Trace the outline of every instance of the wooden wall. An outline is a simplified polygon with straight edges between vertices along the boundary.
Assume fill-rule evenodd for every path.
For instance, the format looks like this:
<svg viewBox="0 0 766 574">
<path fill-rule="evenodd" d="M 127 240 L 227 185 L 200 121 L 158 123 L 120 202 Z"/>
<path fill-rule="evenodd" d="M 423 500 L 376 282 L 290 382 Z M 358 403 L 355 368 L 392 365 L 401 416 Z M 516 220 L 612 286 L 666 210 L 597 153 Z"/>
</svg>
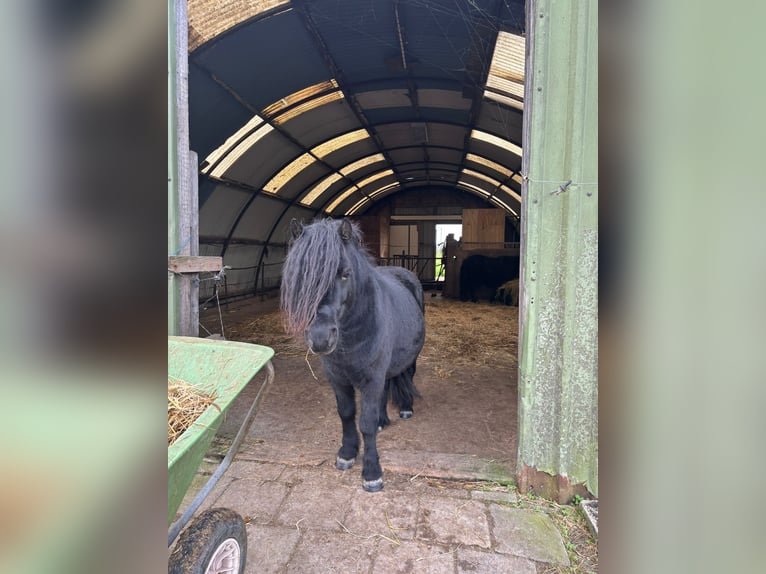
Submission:
<svg viewBox="0 0 766 574">
<path fill-rule="evenodd" d="M 377 256 L 380 252 L 381 243 L 379 217 L 375 216 L 356 216 L 358 217 L 349 218 L 358 223 L 363 234 L 364 243 L 367 248 L 373 255 Z"/>
<path fill-rule="evenodd" d="M 492 247 L 502 247 L 505 240 L 505 212 L 500 209 L 463 209 L 462 214 L 462 245 L 464 250 Z"/>
</svg>

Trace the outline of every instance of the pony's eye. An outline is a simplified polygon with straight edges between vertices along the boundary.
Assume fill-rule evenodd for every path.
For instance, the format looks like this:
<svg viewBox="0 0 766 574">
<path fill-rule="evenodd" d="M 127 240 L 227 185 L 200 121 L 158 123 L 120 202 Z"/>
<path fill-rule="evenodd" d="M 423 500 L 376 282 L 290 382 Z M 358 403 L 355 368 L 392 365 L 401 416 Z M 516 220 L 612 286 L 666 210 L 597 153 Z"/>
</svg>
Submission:
<svg viewBox="0 0 766 574">
<path fill-rule="evenodd" d="M 341 278 L 342 280 L 346 280 L 348 279 L 350 274 L 349 271 L 345 270 L 341 272 Z"/>
</svg>

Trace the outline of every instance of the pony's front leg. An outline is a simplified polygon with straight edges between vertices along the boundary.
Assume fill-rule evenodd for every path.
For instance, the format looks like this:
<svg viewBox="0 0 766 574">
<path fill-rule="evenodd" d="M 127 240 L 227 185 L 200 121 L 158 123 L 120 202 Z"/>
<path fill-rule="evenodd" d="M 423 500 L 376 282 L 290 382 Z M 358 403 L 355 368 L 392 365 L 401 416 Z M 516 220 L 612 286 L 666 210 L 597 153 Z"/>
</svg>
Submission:
<svg viewBox="0 0 766 574">
<path fill-rule="evenodd" d="M 359 450 L 359 437 L 356 428 L 355 418 L 356 414 L 356 406 L 353 387 L 349 385 L 341 387 L 334 387 L 336 397 L 337 409 L 339 415 L 342 423 L 342 445 L 338 452 L 336 459 L 336 467 L 340 470 L 347 470 L 351 468 L 354 463 Z"/>
<path fill-rule="evenodd" d="M 364 490 L 368 492 L 377 492 L 383 488 L 382 469 L 380 465 L 376 442 L 380 412 L 379 411 L 385 387 L 385 382 L 381 380 L 370 383 L 361 393 L 361 411 L 359 426 L 364 442 L 364 449 L 362 474 Z"/>
</svg>

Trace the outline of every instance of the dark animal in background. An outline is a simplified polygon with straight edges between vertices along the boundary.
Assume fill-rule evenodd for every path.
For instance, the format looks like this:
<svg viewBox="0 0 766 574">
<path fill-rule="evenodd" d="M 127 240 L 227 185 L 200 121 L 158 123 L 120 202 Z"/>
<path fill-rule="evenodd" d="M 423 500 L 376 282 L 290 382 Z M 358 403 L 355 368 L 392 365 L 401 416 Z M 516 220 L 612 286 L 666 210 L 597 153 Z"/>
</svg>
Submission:
<svg viewBox="0 0 766 574">
<path fill-rule="evenodd" d="M 514 279 L 503 284 L 496 290 L 495 301 L 499 302 L 508 306 L 514 306 L 518 307 L 519 303 L 519 279 Z"/>
<path fill-rule="evenodd" d="M 495 297 L 496 291 L 502 284 L 519 276 L 519 256 L 504 256 L 494 257 L 482 255 L 471 255 L 464 260 L 460 269 L 460 301 L 470 300 L 476 303 L 481 297 L 490 301 Z"/>
<path fill-rule="evenodd" d="M 310 352 L 320 355 L 324 371 L 336 397 L 337 408 L 342 424 L 342 444 L 336 456 L 336 467 L 341 470 L 352 468 L 359 451 L 360 443 L 356 425 L 355 390 L 361 394 L 359 425 L 364 444 L 362 467 L 363 488 L 370 493 L 383 488 L 382 472 L 376 445 L 376 433 L 391 422 L 386 412 L 389 398 L 400 408 L 400 417 L 406 419 L 413 415 L 413 399 L 419 395 L 413 381 L 417 359 L 425 340 L 424 300 L 421 284 L 413 273 L 401 267 L 377 267 L 362 245 L 362 235 L 357 225 L 347 220 L 326 219 L 304 226 L 295 220 L 291 222 L 292 237 L 283 269 L 281 289 L 281 302 L 286 330 L 293 335 L 305 337 Z"/>
</svg>

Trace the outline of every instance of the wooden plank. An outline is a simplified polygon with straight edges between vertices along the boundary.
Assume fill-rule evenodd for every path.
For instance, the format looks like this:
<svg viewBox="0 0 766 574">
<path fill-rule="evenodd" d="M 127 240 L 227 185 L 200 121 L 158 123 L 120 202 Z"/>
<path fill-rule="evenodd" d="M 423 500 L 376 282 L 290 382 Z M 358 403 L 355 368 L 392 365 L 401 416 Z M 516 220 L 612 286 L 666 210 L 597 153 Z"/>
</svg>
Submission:
<svg viewBox="0 0 766 574">
<path fill-rule="evenodd" d="M 199 256 L 199 226 L 198 157 L 196 152 L 190 150 L 189 155 L 189 168 L 191 183 L 191 203 L 189 215 L 190 217 L 190 256 Z M 189 336 L 199 337 L 199 278 L 197 274 L 189 277 L 190 281 L 189 292 L 189 310 L 187 326 Z"/>
<path fill-rule="evenodd" d="M 217 272 L 221 270 L 223 265 L 223 260 L 221 256 L 172 256 L 168 258 L 168 269 L 175 273 L 188 273 L 211 272 Z"/>
<path fill-rule="evenodd" d="M 462 236 L 462 241 L 463 249 L 467 249 L 496 246 L 501 248 L 505 238 L 505 212 L 500 209 L 464 209 L 462 217 L 463 221 Z"/>
</svg>

